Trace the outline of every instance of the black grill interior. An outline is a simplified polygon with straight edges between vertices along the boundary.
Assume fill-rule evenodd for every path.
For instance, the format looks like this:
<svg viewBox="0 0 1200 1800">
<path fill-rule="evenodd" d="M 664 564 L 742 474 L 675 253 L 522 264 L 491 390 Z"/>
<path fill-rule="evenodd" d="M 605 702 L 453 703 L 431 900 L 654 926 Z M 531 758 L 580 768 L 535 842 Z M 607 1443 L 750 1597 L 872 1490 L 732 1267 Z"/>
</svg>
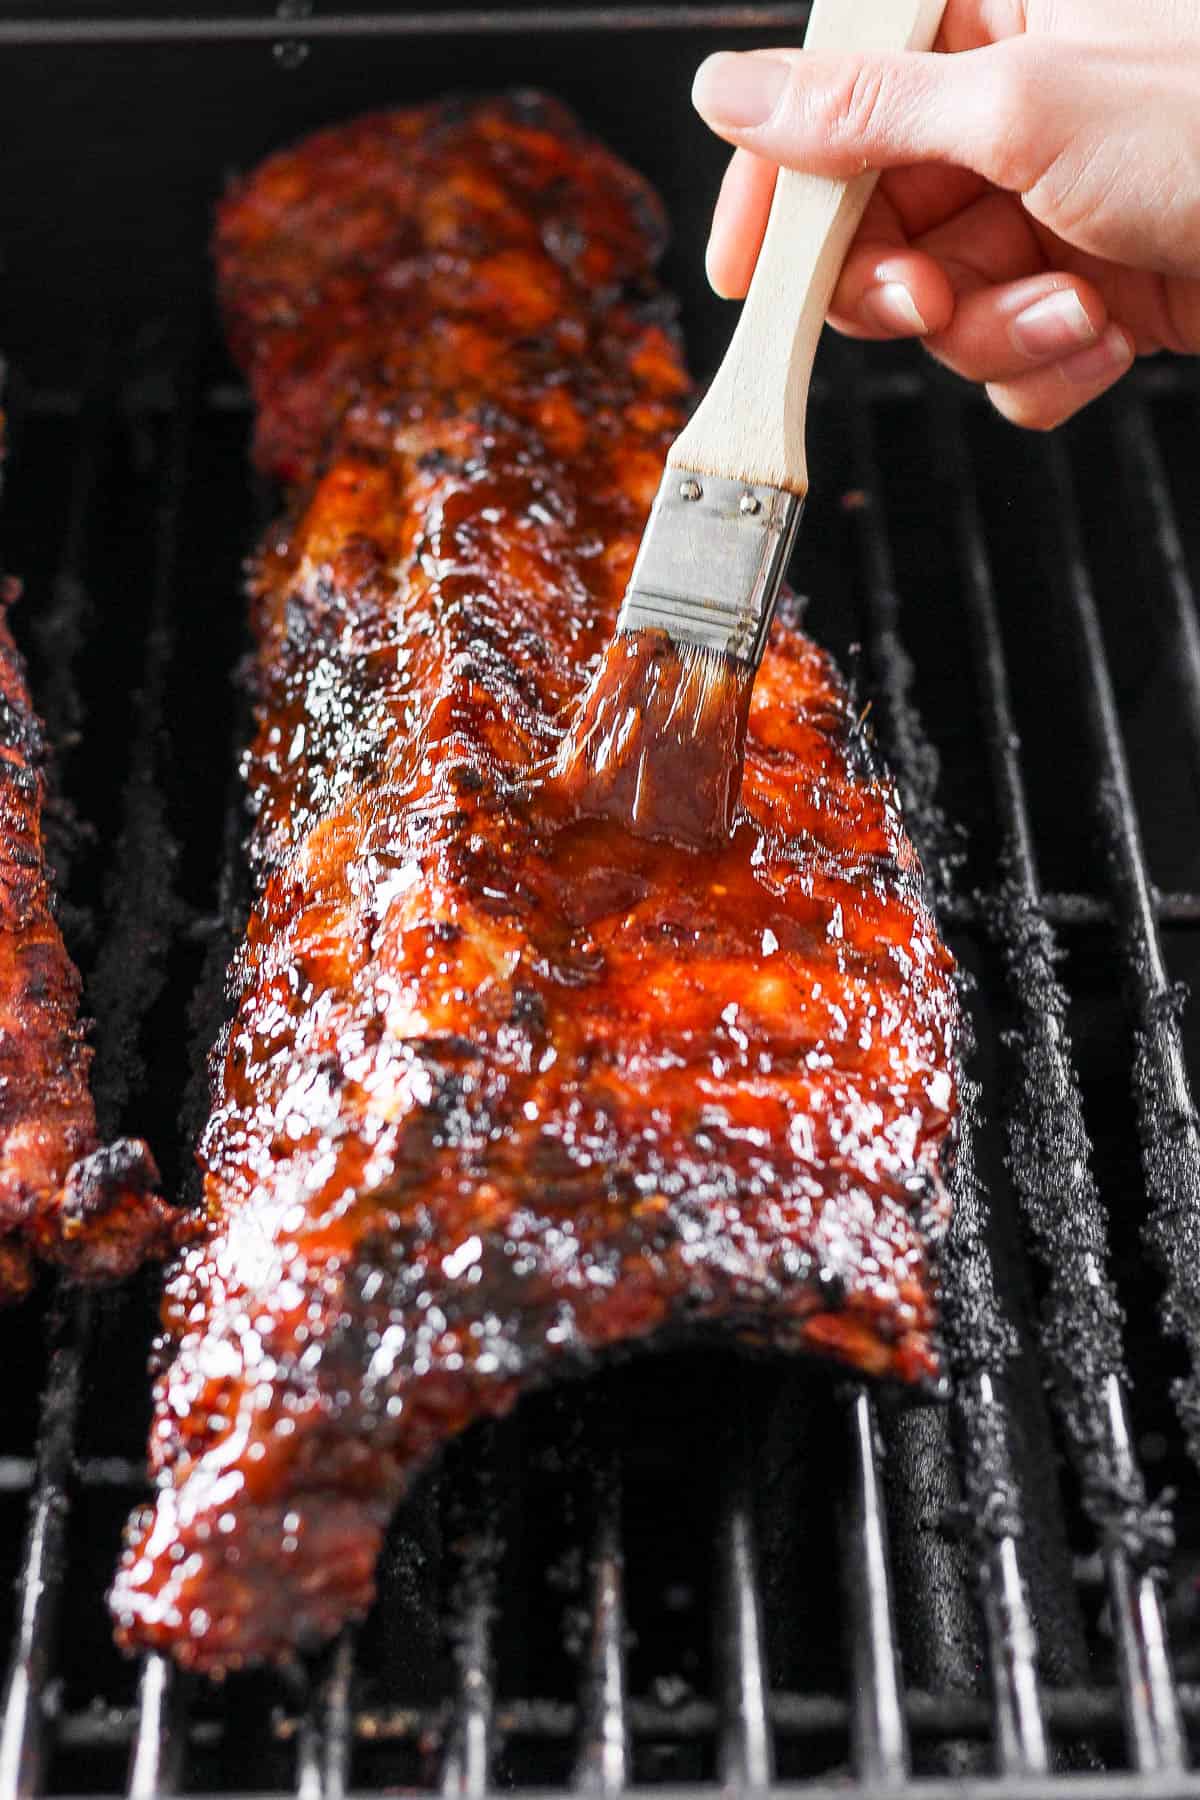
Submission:
<svg viewBox="0 0 1200 1800">
<path fill-rule="evenodd" d="M 809 1366 L 714 1351 L 640 1359 L 524 1402 L 510 1421 L 470 1433 L 414 1493 L 390 1536 L 376 1614 L 317 1665 L 205 1687 L 117 1657 L 101 1603 L 123 1517 L 142 1489 L 154 1283 L 84 1301 L 52 1291 L 0 1319 L 0 1639 L 8 1662 L 0 1741 L 0 1793 L 450 1790 L 809 1785 L 809 1792 L 1071 1792 L 1083 1796 L 1200 1793 L 1187 1767 L 1200 1747 L 1200 1138 L 1189 1082 L 1200 1044 L 1185 985 L 1200 972 L 1200 527 L 1195 503 L 1200 386 L 1186 364 L 1154 363 L 1067 433 L 1031 441 L 915 359 L 827 345 L 809 427 L 815 487 L 794 568 L 811 631 L 852 671 L 904 793 L 966 981 L 976 1036 L 945 1281 L 951 1389 L 944 1403 L 862 1390 Z M 271 505 L 247 474 L 248 405 L 215 343 L 203 287 L 204 216 L 224 170 L 308 125 L 380 100 L 530 77 L 564 95 L 665 188 L 680 230 L 674 269 L 696 368 L 713 367 L 729 327 L 693 268 L 716 165 L 682 114 L 645 111 L 713 41 L 700 24 L 633 31 L 611 29 L 424 35 L 314 38 L 305 59 L 274 57 L 269 39 L 122 49 L 94 45 L 24 47 L 27 184 L 3 198 L 15 294 L 3 562 L 25 578 L 17 625 L 60 760 L 55 842 L 68 934 L 87 977 L 102 1129 L 148 1134 L 174 1190 L 184 1194 L 239 902 L 240 565 Z M 124 179 L 116 221 L 146 217 L 143 268 L 100 204 Z M 69 180 L 70 147 L 100 123 L 95 163 Z M 624 105 L 603 83 L 620 60 L 632 69 Z"/>
</svg>

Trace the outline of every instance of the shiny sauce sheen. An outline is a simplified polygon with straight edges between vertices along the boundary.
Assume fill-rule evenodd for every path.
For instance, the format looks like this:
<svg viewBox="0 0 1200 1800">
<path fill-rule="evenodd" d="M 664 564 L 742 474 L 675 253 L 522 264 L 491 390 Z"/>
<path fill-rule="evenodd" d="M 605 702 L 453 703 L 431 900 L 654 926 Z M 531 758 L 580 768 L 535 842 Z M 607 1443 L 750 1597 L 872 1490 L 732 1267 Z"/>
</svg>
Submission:
<svg viewBox="0 0 1200 1800">
<path fill-rule="evenodd" d="M 561 797 L 565 807 L 579 816 L 608 817 L 628 825 L 633 833 L 700 849 L 719 845 L 731 832 L 739 794 L 754 670 L 744 663 L 700 646 L 673 643 L 664 632 L 645 629 L 614 637 L 586 691 L 555 761 L 549 784 Z"/>
<path fill-rule="evenodd" d="M 122 1640 L 213 1671 L 310 1647 L 365 1611 L 390 1509 L 448 1439 L 540 1383 L 616 1348 L 724 1336 L 830 1356 L 851 1370 L 920 1384 L 938 1376 L 936 1246 L 949 1212 L 939 1159 L 953 1126 L 957 1007 L 952 976 L 891 782 L 875 767 L 829 658 L 788 623 L 786 600 L 749 699 L 739 796 L 680 754 L 646 792 L 665 836 L 632 831 L 622 792 L 609 815 L 549 779 L 601 667 L 669 445 L 690 395 L 673 321 L 654 278 L 662 212 L 644 184 L 550 102 L 528 95 L 383 114 L 329 130 L 270 160 L 225 202 L 216 249 L 231 340 L 254 385 L 259 463 L 290 486 L 286 519 L 267 537 L 252 580 L 256 728 L 245 759 L 254 904 L 229 983 L 230 1021 L 214 1050 L 212 1107 L 200 1147 L 207 1227 L 172 1270 L 152 1439 L 155 1503 L 133 1520 L 112 1601 Z M 726 828 L 711 842 L 687 815 L 696 795 L 713 795 Z"/>
</svg>

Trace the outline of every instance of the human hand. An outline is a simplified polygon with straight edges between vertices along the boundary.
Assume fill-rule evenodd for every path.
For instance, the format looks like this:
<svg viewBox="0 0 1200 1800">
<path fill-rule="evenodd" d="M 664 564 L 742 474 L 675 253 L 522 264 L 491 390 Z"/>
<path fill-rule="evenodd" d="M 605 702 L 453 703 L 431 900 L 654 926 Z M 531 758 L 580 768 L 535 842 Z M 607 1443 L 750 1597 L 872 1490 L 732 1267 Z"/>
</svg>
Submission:
<svg viewBox="0 0 1200 1800">
<path fill-rule="evenodd" d="M 713 287 L 727 298 L 745 294 L 760 245 L 779 164 L 842 179 L 872 168 L 883 171 L 835 290 L 829 322 L 850 336 L 880 339 L 919 336 L 939 362 L 985 387 L 996 408 L 1013 423 L 1039 429 L 1055 427 L 1112 385 L 1138 356 L 1163 350 L 1200 354 L 1200 0 L 949 0 L 934 54 L 811 54 L 790 50 L 711 55 L 697 73 L 692 100 L 711 128 L 736 147 L 717 202 L 706 262 Z"/>
</svg>

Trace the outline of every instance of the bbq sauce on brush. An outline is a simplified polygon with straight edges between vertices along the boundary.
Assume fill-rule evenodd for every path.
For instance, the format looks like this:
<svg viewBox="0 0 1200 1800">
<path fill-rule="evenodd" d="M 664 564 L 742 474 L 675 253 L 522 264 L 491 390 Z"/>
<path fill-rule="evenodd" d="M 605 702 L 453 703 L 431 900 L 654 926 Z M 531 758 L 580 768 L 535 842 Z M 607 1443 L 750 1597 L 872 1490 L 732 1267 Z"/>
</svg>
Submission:
<svg viewBox="0 0 1200 1800">
<path fill-rule="evenodd" d="M 699 850 L 716 848 L 730 837 L 738 800 L 755 669 L 714 650 L 674 643 L 663 631 L 642 630 L 614 637 L 582 699 L 577 717 L 555 760 L 548 785 L 571 817 L 607 819 L 624 824 L 636 835 Z"/>
</svg>

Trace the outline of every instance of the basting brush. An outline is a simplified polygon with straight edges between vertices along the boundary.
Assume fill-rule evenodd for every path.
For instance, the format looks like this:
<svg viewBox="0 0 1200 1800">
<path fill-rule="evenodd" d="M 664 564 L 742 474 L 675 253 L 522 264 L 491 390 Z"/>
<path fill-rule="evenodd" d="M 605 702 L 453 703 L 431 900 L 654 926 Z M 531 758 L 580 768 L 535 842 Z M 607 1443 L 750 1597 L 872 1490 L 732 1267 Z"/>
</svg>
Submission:
<svg viewBox="0 0 1200 1800">
<path fill-rule="evenodd" d="M 878 175 L 871 171 L 846 182 L 781 170 L 754 275 L 726 355 L 704 399 L 672 446 L 610 643 L 556 759 L 555 780 L 577 813 L 616 818 L 640 833 L 705 846 L 729 834 L 738 797 L 752 691 L 808 490 L 804 435 L 808 393 L 817 345 L 836 281 Z M 929 49 L 936 36 L 946 0 L 815 0 L 804 47 L 824 51 Z"/>
</svg>

